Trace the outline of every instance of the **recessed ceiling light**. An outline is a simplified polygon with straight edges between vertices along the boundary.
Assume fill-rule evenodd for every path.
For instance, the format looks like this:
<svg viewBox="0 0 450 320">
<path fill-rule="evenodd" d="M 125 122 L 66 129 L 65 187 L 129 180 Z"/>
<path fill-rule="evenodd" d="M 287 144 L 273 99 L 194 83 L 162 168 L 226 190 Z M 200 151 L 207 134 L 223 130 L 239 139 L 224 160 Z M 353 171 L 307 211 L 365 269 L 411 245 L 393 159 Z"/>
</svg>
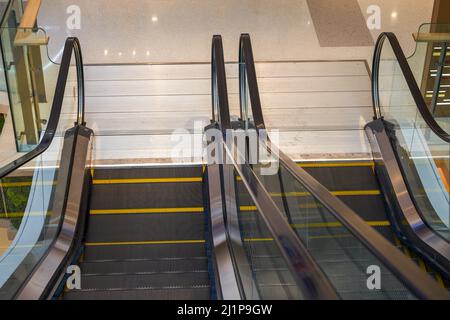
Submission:
<svg viewBox="0 0 450 320">
<path fill-rule="evenodd" d="M 394 19 L 397 18 L 398 14 L 396 11 L 394 11 L 391 13 L 391 17 Z"/>
<path fill-rule="evenodd" d="M 107 56 L 108 54 L 108 50 L 105 49 L 104 51 L 104 55 Z"/>
<path fill-rule="evenodd" d="M 152 18 L 152 22 L 157 22 L 158 21 L 158 17 L 156 16 L 152 16 L 151 20 Z"/>
</svg>

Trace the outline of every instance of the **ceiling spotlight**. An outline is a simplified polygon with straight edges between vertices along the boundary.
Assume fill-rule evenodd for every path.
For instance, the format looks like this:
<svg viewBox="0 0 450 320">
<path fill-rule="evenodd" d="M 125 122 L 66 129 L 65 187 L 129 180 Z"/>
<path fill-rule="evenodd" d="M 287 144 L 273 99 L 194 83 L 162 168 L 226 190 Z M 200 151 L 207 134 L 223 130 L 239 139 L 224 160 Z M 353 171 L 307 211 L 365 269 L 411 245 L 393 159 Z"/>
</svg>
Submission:
<svg viewBox="0 0 450 320">
<path fill-rule="evenodd" d="M 158 17 L 156 16 L 152 16 L 151 20 L 153 21 L 151 22 L 157 22 L 158 21 Z"/>
</svg>

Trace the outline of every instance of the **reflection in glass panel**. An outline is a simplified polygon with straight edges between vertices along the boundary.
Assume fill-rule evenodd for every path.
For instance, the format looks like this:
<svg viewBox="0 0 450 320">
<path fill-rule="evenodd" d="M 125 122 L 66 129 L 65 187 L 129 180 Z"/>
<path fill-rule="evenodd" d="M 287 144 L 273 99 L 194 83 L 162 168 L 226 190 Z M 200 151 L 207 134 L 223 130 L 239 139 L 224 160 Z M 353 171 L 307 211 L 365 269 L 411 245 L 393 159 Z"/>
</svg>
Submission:
<svg viewBox="0 0 450 320">
<path fill-rule="evenodd" d="M 381 54 L 379 82 L 381 113 L 389 125 L 400 162 L 404 175 L 417 206 L 424 219 L 430 227 L 444 238 L 450 241 L 449 228 L 450 205 L 449 196 L 449 169 L 450 145 L 438 137 L 428 126 L 420 113 L 404 78 L 389 42 L 385 40 Z"/>
<path fill-rule="evenodd" d="M 55 136 L 48 150 L 39 156 L 0 180 L 0 299 L 11 299 L 16 293 L 20 286 L 33 270 L 54 240 L 61 222 L 60 210 L 55 210 L 54 196 L 57 189 L 66 187 L 62 179 L 58 176 L 65 131 L 72 126 L 76 118 L 76 114 L 68 113 L 62 115 L 57 128 Z M 75 90 L 75 96 L 67 95 L 64 100 L 65 104 L 77 103 L 78 98 Z M 77 85 L 77 81 L 67 82 L 66 91 Z"/>
</svg>

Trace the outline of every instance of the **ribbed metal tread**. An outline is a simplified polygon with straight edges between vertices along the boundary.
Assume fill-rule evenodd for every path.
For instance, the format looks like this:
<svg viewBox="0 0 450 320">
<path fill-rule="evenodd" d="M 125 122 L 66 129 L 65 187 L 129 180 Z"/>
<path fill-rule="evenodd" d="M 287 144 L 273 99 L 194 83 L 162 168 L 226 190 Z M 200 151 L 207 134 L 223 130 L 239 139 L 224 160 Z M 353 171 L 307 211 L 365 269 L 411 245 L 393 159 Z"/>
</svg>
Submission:
<svg viewBox="0 0 450 320">
<path fill-rule="evenodd" d="M 305 170 L 329 190 L 357 190 L 363 187 L 366 189 L 378 189 L 378 183 L 375 176 L 370 162 L 367 162 L 367 166 L 338 166 L 328 167 L 324 166 L 316 167 L 306 167 Z M 342 163 L 345 165 L 349 165 L 349 163 Z"/>
<path fill-rule="evenodd" d="M 202 177 L 202 166 L 198 165 L 199 166 L 167 166 L 155 167 L 157 166 L 149 167 L 133 167 L 111 168 L 97 168 L 94 173 L 94 179 L 118 179 L 163 178 L 172 178 L 195 177 Z"/>
<path fill-rule="evenodd" d="M 383 200 L 381 195 L 349 195 L 347 196 L 337 196 L 341 200 L 357 213 L 360 217 L 367 221 L 388 220 L 385 210 Z M 291 219 L 299 220 L 306 219 L 316 219 L 323 220 L 326 209 L 318 202 L 310 198 L 302 197 L 285 197 L 288 201 L 289 207 L 288 207 Z M 248 196 L 240 197 L 240 207 L 252 206 L 254 205 L 253 201 Z M 282 197 L 271 197 L 275 202 L 284 214 L 285 210 Z M 241 217 L 244 218 L 251 215 L 251 211 L 241 212 Z M 329 214 L 325 214 L 331 220 L 335 219 Z M 254 215 L 260 215 L 256 211 L 252 211 Z"/>
<path fill-rule="evenodd" d="M 185 287 L 208 286 L 209 284 L 209 277 L 207 271 L 200 271 L 198 272 L 184 272 L 164 273 L 138 274 L 116 275 L 96 275 L 90 276 L 82 275 L 81 280 L 82 289 L 105 289 L 126 290 L 142 288 L 155 288 Z"/>
<path fill-rule="evenodd" d="M 180 183 L 175 182 L 167 183 L 142 183 L 136 184 L 132 183 L 124 184 L 107 184 L 93 185 L 92 190 L 92 200 L 90 205 L 91 209 L 107 209 L 150 208 L 171 207 L 175 208 L 182 207 L 203 207 L 202 194 L 202 181 L 198 182 Z"/>
<path fill-rule="evenodd" d="M 87 237 L 87 242 L 132 242 L 168 240 L 200 240 L 205 238 L 204 232 L 205 218 L 203 213 L 179 212 L 181 213 L 134 214 L 100 215 L 90 216 Z"/>
<path fill-rule="evenodd" d="M 276 285 L 268 284 L 260 284 L 258 287 L 259 294 L 261 299 L 266 300 L 302 300 L 302 295 L 297 285 L 281 284 L 274 284 Z"/>
<path fill-rule="evenodd" d="M 64 299 L 69 300 L 206 300 L 210 299 L 210 286 L 202 286 L 204 287 L 182 288 L 150 289 L 120 290 L 78 290 L 70 291 L 64 294 Z"/>
<path fill-rule="evenodd" d="M 192 244 L 168 244 L 146 245 L 132 245 L 110 246 L 89 246 L 85 248 L 84 259 L 85 262 L 103 260 L 122 260 L 151 259 L 180 258 L 187 258 L 206 257 L 206 251 L 204 243 L 196 243 Z M 116 250 L 119 246 L 122 250 Z"/>
<path fill-rule="evenodd" d="M 206 257 L 202 258 L 194 259 L 176 259 L 154 260 L 138 260 L 95 262 L 84 262 L 80 264 L 82 275 L 115 274 L 151 273 L 174 272 L 186 272 L 207 271 L 208 267 L 208 262 Z"/>
<path fill-rule="evenodd" d="M 318 246 L 313 247 L 307 246 L 309 252 L 313 257 L 316 262 L 325 262 L 335 261 L 339 262 L 350 261 L 364 261 L 368 262 L 371 261 L 376 264 L 377 260 L 366 248 L 359 245 L 355 246 L 342 247 L 334 246 L 334 248 L 316 247 Z M 259 242 L 249 243 L 248 241 L 245 245 L 247 251 L 253 260 L 257 261 L 257 258 L 266 256 L 274 258 L 277 257 L 281 257 L 279 250 L 274 241 L 257 243 Z M 252 258 L 256 256 L 256 259 Z"/>
<path fill-rule="evenodd" d="M 380 298 L 403 297 L 403 299 L 409 296 L 408 292 L 398 280 L 389 273 L 383 272 L 381 274 L 381 290 L 369 290 L 367 287 L 367 275 L 361 272 L 355 272 L 353 278 L 351 272 L 345 272 L 342 274 L 337 274 L 333 272 L 339 272 L 338 268 L 325 273 L 339 294 L 350 294 L 355 295 L 356 293 L 363 299 L 367 299 L 374 297 L 375 299 Z M 284 269 L 276 269 L 272 270 L 262 270 L 255 272 L 257 283 L 263 287 L 267 286 L 274 287 L 278 285 L 294 287 L 295 283 L 289 270 Z"/>
</svg>

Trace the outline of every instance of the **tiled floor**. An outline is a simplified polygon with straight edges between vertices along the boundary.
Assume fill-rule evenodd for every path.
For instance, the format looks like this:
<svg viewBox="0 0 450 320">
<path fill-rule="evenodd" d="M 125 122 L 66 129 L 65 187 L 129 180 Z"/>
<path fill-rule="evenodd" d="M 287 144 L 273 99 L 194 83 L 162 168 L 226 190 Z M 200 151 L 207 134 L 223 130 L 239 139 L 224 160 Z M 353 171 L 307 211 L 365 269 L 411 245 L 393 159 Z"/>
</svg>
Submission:
<svg viewBox="0 0 450 320">
<path fill-rule="evenodd" d="M 345 11 L 341 11 L 339 19 L 348 20 L 345 24 L 336 19 L 328 21 L 327 16 L 319 15 L 313 20 L 306 0 L 171 0 L 130 0 L 125 2 L 121 0 L 44 0 L 38 23 L 46 29 L 51 38 L 51 56 L 57 59 L 61 53 L 63 41 L 69 34 L 80 37 L 84 50 L 86 63 L 171 62 L 206 62 L 210 60 L 210 43 L 212 34 L 223 34 L 226 60 L 237 60 L 239 33 L 247 32 L 252 35 L 256 59 L 260 61 L 365 59 L 370 61 L 372 54 L 372 46 L 321 47 L 317 32 L 323 29 L 338 28 L 345 26 L 349 33 L 348 38 L 355 34 L 367 33 L 367 30 L 361 30 L 362 20 L 366 21 L 371 14 L 366 12 L 371 5 L 379 6 L 381 10 L 381 30 L 369 31 L 374 41 L 381 31 L 391 31 L 396 32 L 406 52 L 413 52 L 414 44 L 411 34 L 423 23 L 431 19 L 433 0 L 329 0 L 330 6 L 341 6 L 350 5 L 354 10 L 345 17 Z M 81 30 L 67 30 L 66 23 L 70 15 L 66 13 L 70 5 L 78 5 L 81 10 Z M 360 12 L 356 12 L 359 4 Z M 354 18 L 360 14 L 359 19 Z"/>
<path fill-rule="evenodd" d="M 170 65 L 102 65 L 86 67 L 86 121 L 95 133 L 95 157 L 99 164 L 113 160 L 157 163 L 164 162 L 199 162 L 190 158 L 192 147 L 197 155 L 202 152 L 193 146 L 201 147 L 201 134 L 211 117 L 210 64 L 174 64 Z M 280 147 L 294 159 L 351 158 L 366 159 L 371 157 L 367 140 L 362 130 L 365 124 L 370 121 L 373 115 L 371 104 L 370 81 L 365 61 L 296 62 L 257 63 L 256 67 L 265 121 L 268 129 L 280 131 L 279 139 Z M 232 116 L 239 116 L 238 68 L 234 63 L 226 66 L 230 108 Z M 173 153 L 181 137 L 200 138 L 198 144 L 190 143 L 183 148 L 182 155 Z M 62 116 L 60 128 L 69 128 L 73 120 L 73 113 L 66 113 Z M 73 90 L 67 90 L 66 99 L 70 104 Z"/>
<path fill-rule="evenodd" d="M 295 159 L 305 159 L 317 157 L 360 158 L 371 157 L 362 127 L 371 117 L 370 85 L 366 65 L 370 67 L 374 43 L 380 31 L 395 31 L 405 51 L 412 54 L 415 46 L 411 35 L 420 24 L 430 20 L 433 0 L 330 0 L 329 6 L 325 0 L 226 0 L 130 0 L 125 2 L 121 0 L 44 0 L 38 21 L 50 37 L 50 58 L 59 61 L 65 37 L 73 35 L 81 39 L 85 64 L 108 64 L 151 63 L 147 66 L 86 66 L 87 121 L 96 133 L 96 157 L 103 161 L 126 159 L 132 154 L 135 159 L 151 159 L 155 162 L 168 162 L 171 157 L 171 133 L 176 129 L 192 129 L 194 120 L 208 121 L 210 113 L 209 64 L 196 65 L 192 62 L 209 63 L 212 34 L 223 34 L 226 61 L 237 61 L 239 35 L 244 32 L 251 33 L 256 61 L 323 61 L 314 63 L 258 64 L 258 73 L 266 122 L 271 128 L 282 130 L 280 146 Z M 368 8 L 375 5 L 381 8 L 381 29 L 368 31 L 364 25 L 369 16 Z M 231 110 L 237 111 L 237 88 L 236 71 L 229 65 Z M 80 7 L 80 30 L 69 30 L 67 24 L 73 4 Z M 368 64 L 347 62 L 331 63 L 340 60 L 366 60 Z M 69 127 L 73 116 L 68 113 L 62 119 Z M 75 100 L 68 98 L 72 90 L 68 90 L 67 102 L 72 106 Z M 337 5 L 350 9 L 336 11 Z M 329 30 L 337 30 L 330 38 Z M 200 69 L 192 73 L 192 66 Z M 335 10 L 336 16 L 328 18 Z M 182 157 L 175 161 L 187 160 Z"/>
</svg>

